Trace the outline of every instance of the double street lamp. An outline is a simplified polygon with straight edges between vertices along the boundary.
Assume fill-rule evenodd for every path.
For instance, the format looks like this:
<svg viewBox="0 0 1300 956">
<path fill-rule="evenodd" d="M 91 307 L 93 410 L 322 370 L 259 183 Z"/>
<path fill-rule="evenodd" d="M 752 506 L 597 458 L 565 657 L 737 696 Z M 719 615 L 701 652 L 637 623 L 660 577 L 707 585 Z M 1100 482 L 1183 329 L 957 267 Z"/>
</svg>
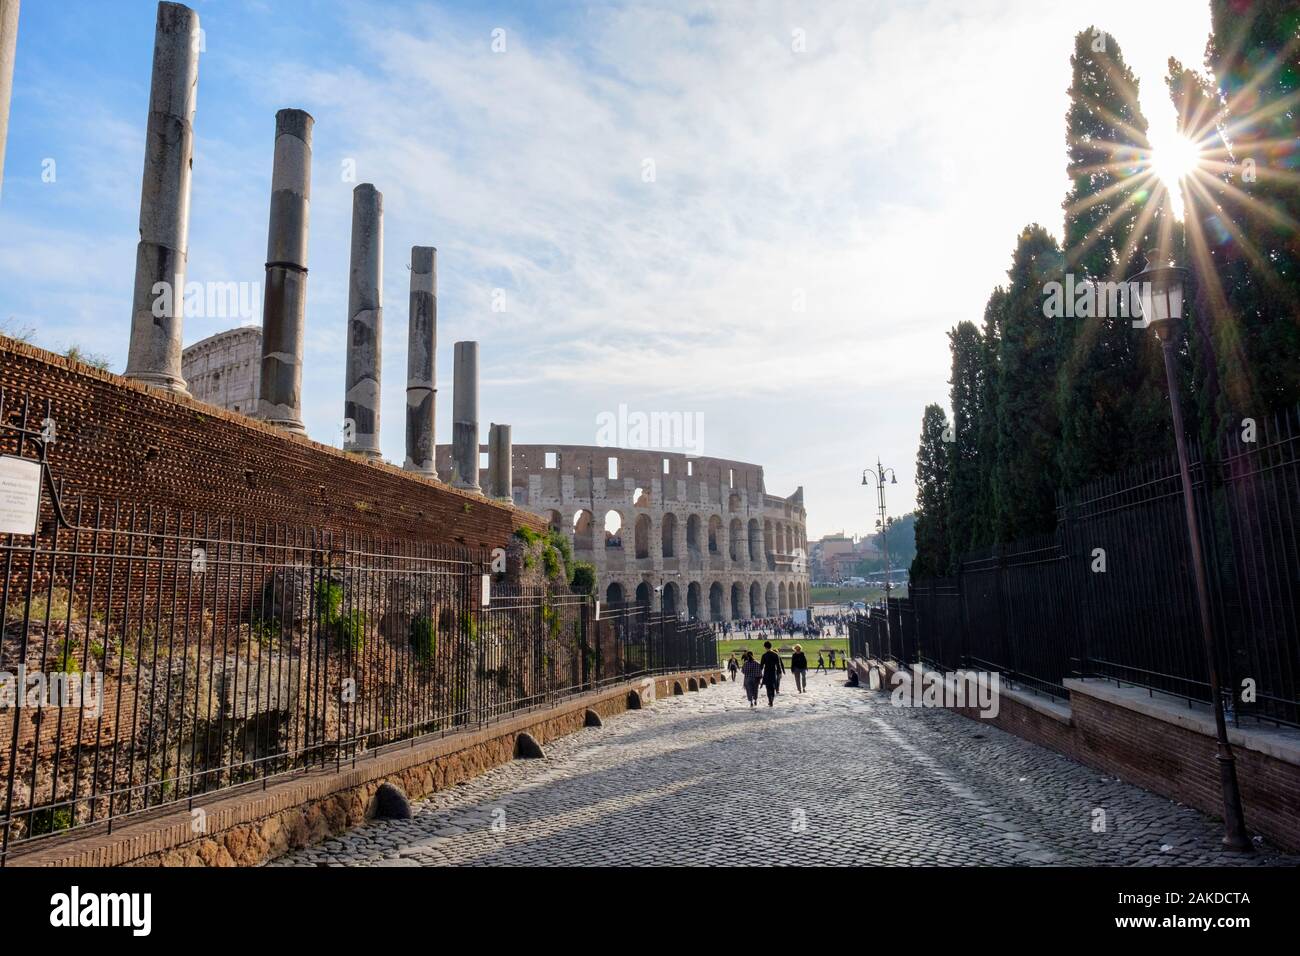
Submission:
<svg viewBox="0 0 1300 956">
<path fill-rule="evenodd" d="M 1235 759 L 1229 742 L 1217 663 L 1220 655 L 1211 616 L 1208 586 L 1197 513 L 1190 474 L 1184 429 L 1175 349 L 1180 334 L 1189 275 L 1188 270 L 1163 263 L 1157 250 L 1147 254 L 1146 268 L 1131 279 L 1139 285 L 1142 316 L 1154 331 L 1161 344 L 1178 457 L 1185 516 L 1189 538 L 1199 614 L 1217 734 L 1217 759 L 1224 806 L 1225 831 L 1224 844 L 1230 848 L 1244 851 L 1253 849 L 1245 824 L 1235 767 Z"/>
<path fill-rule="evenodd" d="M 890 581 L 890 571 L 887 540 L 885 490 L 886 478 L 890 484 L 897 484 L 896 476 L 892 468 L 884 468 L 878 458 L 877 469 L 865 468 L 862 477 L 862 486 L 869 486 L 868 475 L 874 479 L 877 488 L 879 517 L 878 524 L 880 530 L 884 560 L 885 582 L 885 596 L 886 612 L 888 612 L 888 599 L 891 586 Z M 886 613 L 886 622 L 889 614 Z"/>
</svg>

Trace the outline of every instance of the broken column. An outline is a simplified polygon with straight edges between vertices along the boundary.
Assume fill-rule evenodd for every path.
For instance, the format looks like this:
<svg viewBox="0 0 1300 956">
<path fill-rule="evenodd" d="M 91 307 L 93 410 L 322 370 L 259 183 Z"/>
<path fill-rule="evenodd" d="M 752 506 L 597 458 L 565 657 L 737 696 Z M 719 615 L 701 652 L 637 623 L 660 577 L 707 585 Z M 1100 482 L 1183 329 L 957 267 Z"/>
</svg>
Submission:
<svg viewBox="0 0 1300 956">
<path fill-rule="evenodd" d="M 511 425 L 490 424 L 488 443 L 489 469 L 489 492 L 492 498 L 504 500 L 512 500 L 512 454 Z"/>
<path fill-rule="evenodd" d="M 298 434 L 307 434 L 302 421 L 301 388 L 307 272 L 307 245 L 310 196 L 312 116 L 301 109 L 283 109 L 277 113 L 264 299 L 262 346 L 258 418 Z"/>
<path fill-rule="evenodd" d="M 452 484 L 456 487 L 476 492 L 480 491 L 479 478 L 478 394 L 478 342 L 464 341 L 454 344 L 453 395 L 453 459 Z"/>
<path fill-rule="evenodd" d="M 372 184 L 364 183 L 354 188 L 349 289 L 349 313 L 347 338 L 344 449 L 372 460 L 379 459 L 382 314 L 382 228 L 383 204 L 382 195 Z"/>
<path fill-rule="evenodd" d="M 187 394 L 181 371 L 182 331 L 191 184 L 200 35 L 198 13 L 181 4 L 164 2 L 158 4 L 141 202 L 131 332 L 125 376 L 179 394 Z"/>
<path fill-rule="evenodd" d="M 2 196 L 3 174 L 15 57 L 20 0 L 0 0 L 0 196 Z"/>
<path fill-rule="evenodd" d="M 408 342 L 408 374 L 406 416 L 406 451 L 405 470 L 436 478 L 435 460 L 436 336 L 436 251 L 433 247 L 412 247 Z"/>
</svg>

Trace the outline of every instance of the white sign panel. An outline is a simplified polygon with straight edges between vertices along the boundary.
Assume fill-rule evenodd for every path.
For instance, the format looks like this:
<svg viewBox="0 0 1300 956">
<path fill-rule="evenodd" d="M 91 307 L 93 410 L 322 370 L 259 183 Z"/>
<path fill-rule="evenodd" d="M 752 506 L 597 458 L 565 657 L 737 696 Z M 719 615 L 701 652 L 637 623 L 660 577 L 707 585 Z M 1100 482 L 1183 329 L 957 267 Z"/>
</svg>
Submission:
<svg viewBox="0 0 1300 956">
<path fill-rule="evenodd" d="M 481 576 L 481 606 L 485 607 L 490 606 L 491 600 L 491 575 L 485 574 Z"/>
<path fill-rule="evenodd" d="M 0 534 L 15 534 L 32 535 L 36 533 L 39 513 L 41 466 L 37 461 L 10 456 L 0 456 Z"/>
</svg>

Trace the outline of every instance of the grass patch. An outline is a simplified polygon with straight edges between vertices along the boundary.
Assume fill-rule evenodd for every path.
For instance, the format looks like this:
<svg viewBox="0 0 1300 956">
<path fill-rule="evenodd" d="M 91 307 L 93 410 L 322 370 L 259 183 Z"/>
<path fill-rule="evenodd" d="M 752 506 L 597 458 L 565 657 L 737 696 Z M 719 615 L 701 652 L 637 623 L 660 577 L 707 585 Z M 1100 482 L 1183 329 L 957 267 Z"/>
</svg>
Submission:
<svg viewBox="0 0 1300 956">
<path fill-rule="evenodd" d="M 834 604 L 841 605 L 857 601 L 868 603 L 880 600 L 884 595 L 883 589 L 876 587 L 838 587 L 816 586 L 811 588 L 810 599 L 813 604 Z M 892 585 L 891 594 L 896 598 L 907 597 L 907 589 L 905 585 Z"/>
<path fill-rule="evenodd" d="M 792 640 L 785 638 L 772 640 L 774 650 L 777 650 L 788 669 L 792 650 L 781 653 L 780 648 L 792 648 L 797 643 L 802 646 L 809 662 L 809 669 L 815 671 L 818 651 L 822 649 L 834 649 L 836 653 L 836 668 L 841 670 L 843 657 L 848 653 L 848 638 L 800 638 Z M 753 640 L 721 639 L 717 641 L 719 660 L 724 666 L 733 651 L 739 661 L 744 650 L 750 650 L 758 660 L 764 651 L 763 643 L 767 638 Z M 823 654 L 824 658 L 829 667 L 829 654 Z"/>
</svg>

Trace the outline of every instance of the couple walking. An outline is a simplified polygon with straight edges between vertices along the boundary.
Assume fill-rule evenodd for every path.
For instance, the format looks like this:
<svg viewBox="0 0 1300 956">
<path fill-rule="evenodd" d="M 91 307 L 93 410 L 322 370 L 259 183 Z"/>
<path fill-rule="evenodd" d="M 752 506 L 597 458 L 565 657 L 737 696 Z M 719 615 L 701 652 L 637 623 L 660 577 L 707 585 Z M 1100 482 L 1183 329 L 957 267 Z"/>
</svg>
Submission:
<svg viewBox="0 0 1300 956">
<path fill-rule="evenodd" d="M 769 707 L 774 706 L 774 697 L 779 691 L 780 678 L 785 669 L 780 657 L 772 648 L 771 641 L 764 641 L 765 652 L 760 660 L 755 660 L 752 653 L 748 651 L 744 652 L 744 662 L 741 668 L 747 697 L 752 708 L 757 707 L 760 684 L 766 688 Z M 801 694 L 806 689 L 807 660 L 799 644 L 795 646 L 790 670 L 794 673 L 797 688 Z"/>
</svg>

